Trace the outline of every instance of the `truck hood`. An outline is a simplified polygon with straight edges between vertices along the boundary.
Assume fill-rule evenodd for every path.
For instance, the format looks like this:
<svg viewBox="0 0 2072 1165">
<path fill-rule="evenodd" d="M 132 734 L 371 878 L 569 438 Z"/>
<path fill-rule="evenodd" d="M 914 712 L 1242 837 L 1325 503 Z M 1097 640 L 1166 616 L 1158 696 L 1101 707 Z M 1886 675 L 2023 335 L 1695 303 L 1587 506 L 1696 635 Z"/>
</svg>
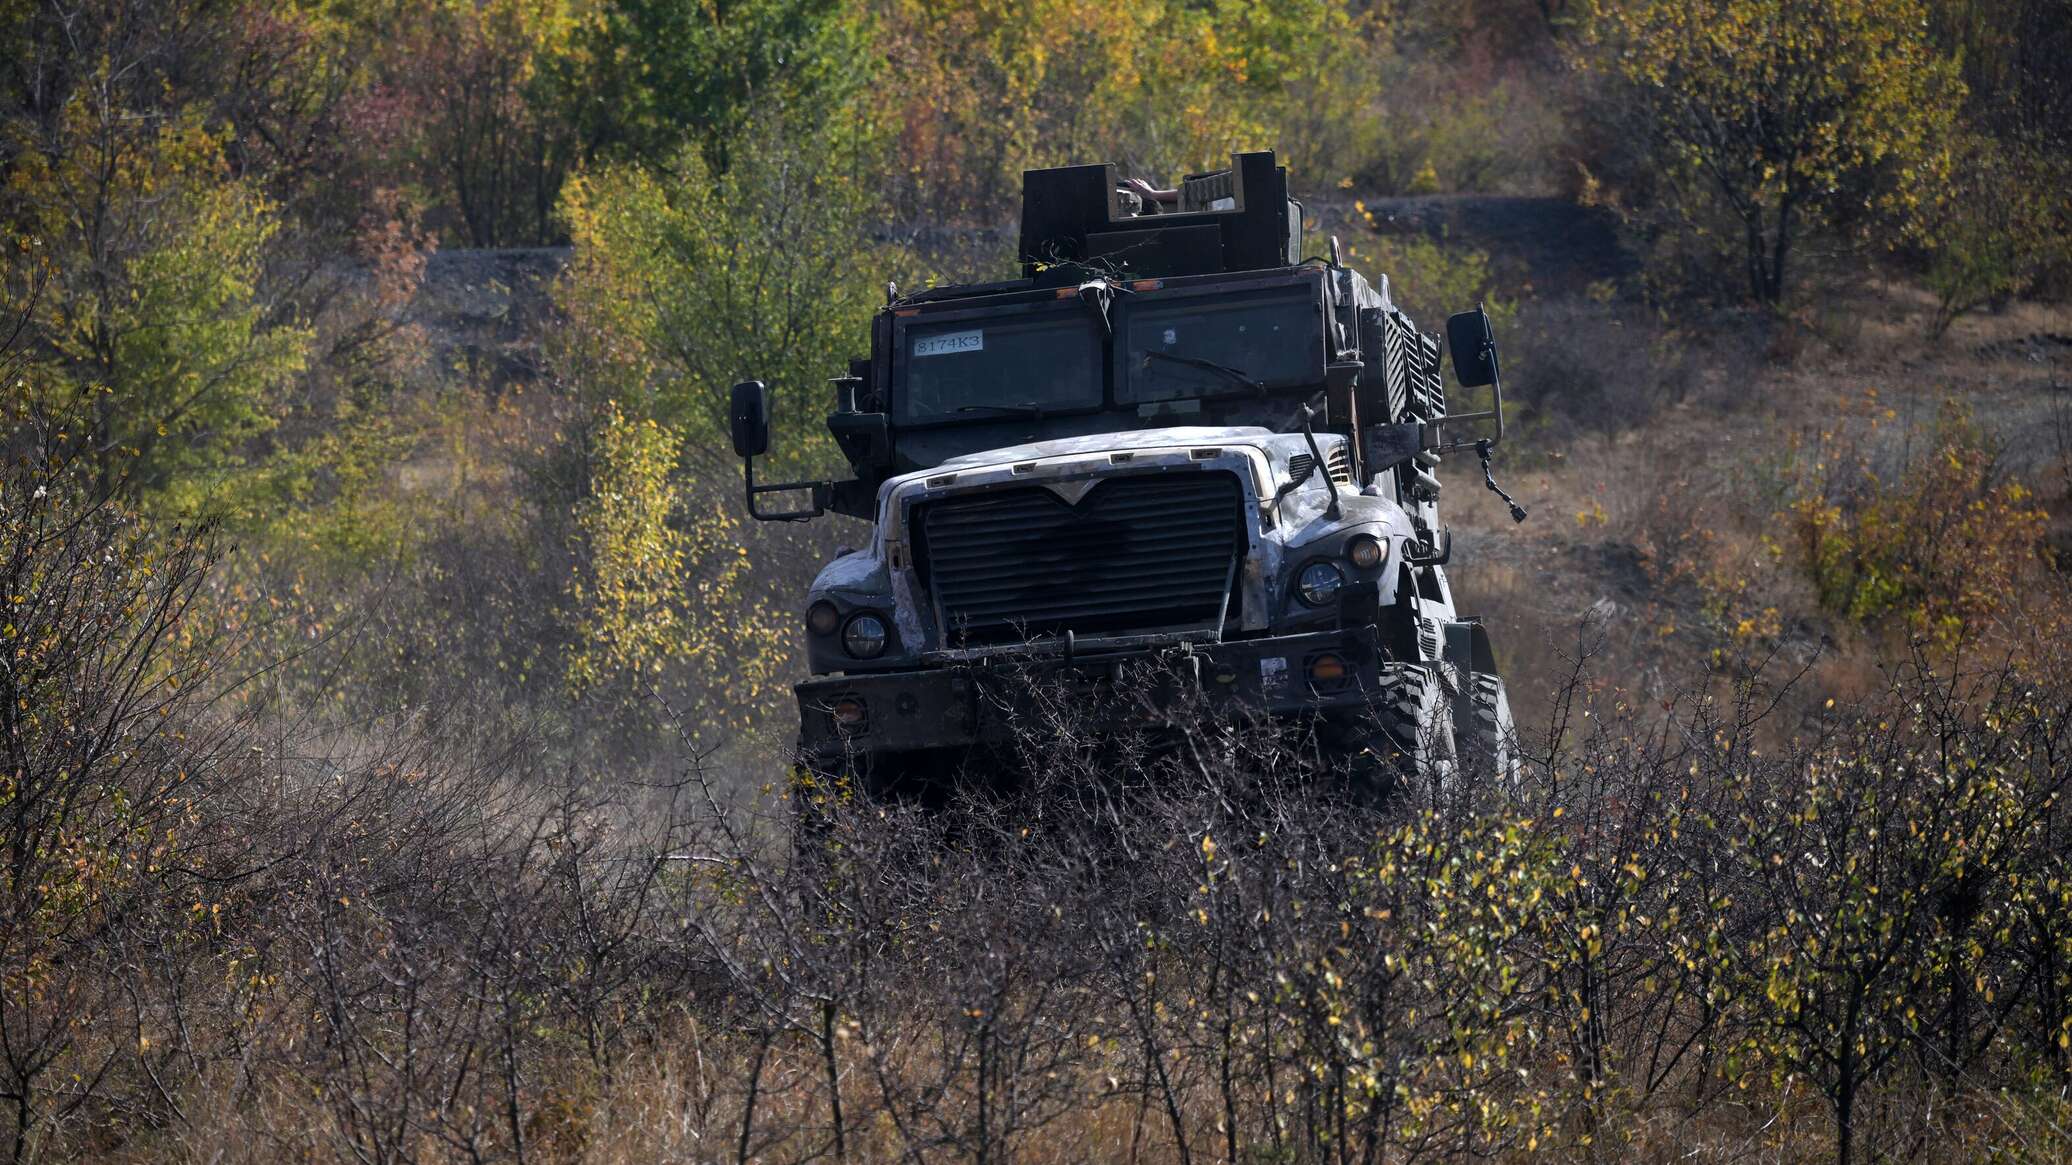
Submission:
<svg viewBox="0 0 2072 1165">
<path fill-rule="evenodd" d="M 1053 439 L 975 452 L 946 460 L 936 467 L 904 476 L 924 477 L 945 472 L 991 465 L 1089 453 L 1117 452 L 1179 446 L 1246 445 L 1266 451 L 1270 457 L 1283 457 L 1308 450 L 1302 434 L 1277 434 L 1263 427 L 1187 426 L 1105 433 Z M 1343 438 L 1319 433 L 1319 444 L 1327 447 Z"/>
<path fill-rule="evenodd" d="M 1261 631 L 1273 626 L 1285 604 L 1286 566 L 1320 543 L 1333 548 L 1354 530 L 1366 530 L 1388 542 L 1392 553 L 1413 534 L 1407 516 L 1391 498 L 1340 484 L 1341 513 L 1334 517 L 1328 511 L 1331 495 L 1321 474 L 1311 476 L 1300 489 L 1284 495 L 1277 490 L 1288 479 L 1290 458 L 1308 455 L 1309 443 L 1301 433 L 1276 433 L 1264 427 L 1188 426 L 1041 440 L 967 454 L 887 480 L 881 485 L 875 535 L 868 553 L 850 553 L 831 562 L 814 582 L 813 598 L 833 598 L 840 606 L 890 611 L 901 643 L 910 651 L 941 651 L 929 599 L 920 591 L 906 522 L 911 506 L 936 498 L 999 487 L 1042 486 L 1073 505 L 1103 476 L 1209 468 L 1238 474 L 1248 501 L 1238 599 L 1245 631 Z M 1317 434 L 1318 449 L 1327 455 L 1346 441 L 1344 434 Z M 1383 601 L 1393 596 L 1394 572 L 1368 582 L 1380 588 Z M 816 671 L 844 666 L 842 660 L 830 654 L 816 661 Z M 1112 455 L 1133 454 L 1122 466 L 1111 462 Z"/>
</svg>

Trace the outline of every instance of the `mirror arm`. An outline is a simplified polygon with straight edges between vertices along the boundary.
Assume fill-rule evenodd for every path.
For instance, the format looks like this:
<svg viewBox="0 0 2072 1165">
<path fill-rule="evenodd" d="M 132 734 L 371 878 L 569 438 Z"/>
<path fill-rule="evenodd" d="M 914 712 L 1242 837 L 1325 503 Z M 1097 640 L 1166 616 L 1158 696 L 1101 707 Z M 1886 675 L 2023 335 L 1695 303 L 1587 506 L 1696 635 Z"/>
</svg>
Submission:
<svg viewBox="0 0 2072 1165">
<path fill-rule="evenodd" d="M 764 521 L 805 521 L 825 514 L 833 483 L 821 481 L 813 482 L 795 482 L 758 485 L 755 480 L 752 457 L 744 457 L 745 494 L 748 509 L 752 517 Z M 811 490 L 812 502 L 810 508 L 784 511 L 764 512 L 757 504 L 758 496 L 764 494 L 803 490 Z"/>
<path fill-rule="evenodd" d="M 1492 437 L 1481 439 L 1490 449 L 1500 445 L 1504 435 L 1504 412 L 1500 373 L 1492 377 L 1493 409 L 1468 414 L 1450 415 L 1442 418 L 1435 424 L 1442 427 L 1449 424 L 1494 419 L 1495 431 Z M 1460 438 L 1447 441 L 1441 448 L 1442 453 L 1478 446 L 1478 440 L 1470 438 Z M 1493 339 L 1486 347 L 1494 348 Z"/>
<path fill-rule="evenodd" d="M 1506 504 L 1515 523 L 1523 523 L 1529 512 L 1495 482 L 1492 474 L 1490 461 L 1493 442 L 1488 439 L 1481 439 L 1475 443 L 1487 489 L 1496 494 Z"/>
</svg>

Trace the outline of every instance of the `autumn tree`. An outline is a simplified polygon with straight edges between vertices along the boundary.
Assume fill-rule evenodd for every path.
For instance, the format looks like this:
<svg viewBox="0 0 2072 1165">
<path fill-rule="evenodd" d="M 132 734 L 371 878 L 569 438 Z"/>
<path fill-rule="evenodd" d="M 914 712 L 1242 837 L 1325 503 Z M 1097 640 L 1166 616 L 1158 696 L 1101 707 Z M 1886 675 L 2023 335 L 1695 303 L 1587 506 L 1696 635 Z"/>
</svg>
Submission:
<svg viewBox="0 0 2072 1165">
<path fill-rule="evenodd" d="M 21 143 L 4 191 L 10 222 L 48 276 L 44 294 L 6 306 L 29 308 L 31 334 L 15 398 L 17 422 L 34 413 L 51 437 L 95 464 L 104 490 L 119 483 L 175 508 L 191 508 L 206 501 L 236 509 L 254 441 L 277 424 L 282 394 L 305 366 L 308 332 L 294 319 L 279 319 L 262 286 L 270 242 L 279 227 L 273 204 L 256 185 L 229 172 L 221 137 L 192 113 L 140 113 L 98 100 L 105 90 L 70 104 L 59 117 L 56 138 Z M 22 283 L 15 278 L 4 295 L 19 301 Z"/>
<path fill-rule="evenodd" d="M 236 0 L 182 0 L 143 7 L 106 0 L 42 1 L 0 10 L 0 167 L 0 225 L 13 253 L 0 276 L 0 308 L 27 321 L 3 425 L 34 424 L 53 451 L 85 458 L 106 490 L 122 483 L 148 510 L 190 510 L 206 506 L 244 516 L 265 509 L 266 474 L 277 461 L 276 434 L 310 362 L 310 327 L 327 281 L 307 277 L 329 257 L 297 253 L 289 239 L 320 237 L 309 221 L 339 222 L 336 178 L 348 155 L 333 148 L 346 75 L 326 38 L 331 24 L 294 10 L 273 12 Z"/>
<path fill-rule="evenodd" d="M 567 78 L 587 75 L 576 39 L 579 30 L 598 18 L 599 5 L 589 0 L 466 0 L 402 6 L 393 12 L 381 5 L 351 6 L 340 44 L 364 48 L 370 55 L 360 84 L 368 95 L 354 105 L 360 119 L 383 134 L 385 149 L 371 162 L 409 181 L 436 209 L 435 220 L 462 243 L 480 248 L 556 242 L 553 209 L 562 182 L 581 157 L 574 100 Z"/>
<path fill-rule="evenodd" d="M 1932 328 L 1940 335 L 1960 316 L 2029 292 L 2053 272 L 2072 266 L 2072 208 L 2063 196 L 2072 171 L 2065 154 L 2040 146 L 2036 135 L 2021 134 L 2008 141 L 1977 129 L 1966 134 L 1945 180 L 1938 185 L 1917 221 L 1918 246 L 1924 253 L 1923 279 L 1938 301 Z"/>
<path fill-rule="evenodd" d="M 841 119 L 852 111 L 850 101 L 873 80 L 876 60 L 864 6 L 844 0 L 752 0 L 722 4 L 686 4 L 664 0 L 614 0 L 600 5 L 571 31 L 570 51 L 546 65 L 542 86 L 577 130 L 587 159 L 635 160 L 667 168 L 683 140 L 697 142 L 715 171 L 729 169 L 735 140 L 774 105 L 786 105 L 796 122 L 810 126 Z"/>
<path fill-rule="evenodd" d="M 1920 214 L 1914 240 L 1924 280 L 1939 302 L 1934 327 L 1940 332 L 1965 313 L 2042 290 L 2046 299 L 2072 272 L 2072 204 L 2064 193 L 2072 183 L 2072 18 L 2072 9 L 2062 0 L 1954 0 L 1934 6 L 1929 29 L 1944 53 L 1958 62 L 1967 92 L 1951 167 Z"/>
<path fill-rule="evenodd" d="M 887 0 L 879 22 L 879 43 L 901 85 L 898 156 L 905 169 L 890 181 L 902 211 L 934 218 L 969 217 L 987 220 L 1012 211 L 1022 168 L 1109 160 L 1158 180 L 1224 165 L 1232 149 L 1275 148 L 1296 173 L 1313 181 L 1339 177 L 1351 153 L 1375 133 L 1373 109 L 1388 28 L 1378 12 L 1329 0 L 1277 4 L 1160 2 L 1119 6 L 1087 0 L 989 0 L 976 4 L 923 0 Z"/>
<path fill-rule="evenodd" d="M 695 143 L 680 147 L 663 170 L 629 164 L 606 167 L 571 181 L 561 207 L 576 249 L 555 297 L 570 322 L 555 346 L 559 372 L 590 401 L 614 400 L 631 415 L 655 418 L 679 431 L 692 453 L 716 454 L 725 447 L 727 389 L 746 375 L 769 381 L 778 394 L 779 457 L 821 443 L 818 418 L 831 398 L 823 385 L 867 344 L 870 314 L 882 300 L 884 281 L 905 275 L 910 264 L 868 241 L 866 229 L 874 203 L 849 128 L 787 140 L 782 125 L 765 120 L 763 132 L 743 136 L 727 172 L 714 172 Z"/>
<path fill-rule="evenodd" d="M 771 460 L 801 471 L 833 471 L 831 444 L 821 423 L 833 401 L 826 383 L 867 347 L 870 320 L 888 279 L 907 280 L 911 264 L 869 241 L 866 222 L 875 204 L 861 174 L 869 121 L 848 117 L 835 128 L 788 134 L 778 109 L 736 140 L 727 170 L 715 172 L 696 140 L 680 145 L 664 171 L 624 162 L 572 179 L 561 205 L 575 251 L 554 295 L 567 320 L 549 351 L 555 374 L 573 389 L 590 419 L 579 428 L 587 478 L 575 507 L 577 522 L 569 679 L 578 692 L 628 677 L 667 691 L 688 675 L 701 732 L 757 705 L 783 674 L 791 637 L 787 576 L 755 555 L 784 532 L 754 529 L 739 517 L 738 469 L 727 446 L 725 412 L 730 385 L 748 376 L 765 380 L 775 389 L 778 425 Z"/>
<path fill-rule="evenodd" d="M 1794 257 L 1808 232 L 1874 212 L 1905 218 L 1943 166 L 1953 107 L 1963 90 L 1952 62 L 1936 54 L 1928 40 L 1922 0 L 1638 0 L 1632 4 L 1596 0 L 1588 14 L 1585 63 L 1613 84 L 1612 101 L 1652 151 L 1645 167 L 1677 229 L 1691 230 L 1737 260 L 1748 296 L 1775 305 L 1790 292 Z"/>
</svg>

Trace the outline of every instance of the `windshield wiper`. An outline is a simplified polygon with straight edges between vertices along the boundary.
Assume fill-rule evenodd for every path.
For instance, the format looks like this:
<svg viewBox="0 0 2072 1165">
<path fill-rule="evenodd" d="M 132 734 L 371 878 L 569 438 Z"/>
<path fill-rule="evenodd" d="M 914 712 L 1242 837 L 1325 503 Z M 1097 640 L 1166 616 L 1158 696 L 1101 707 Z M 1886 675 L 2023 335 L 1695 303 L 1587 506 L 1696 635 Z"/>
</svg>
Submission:
<svg viewBox="0 0 2072 1165">
<path fill-rule="evenodd" d="M 1044 410 L 1036 406 L 1014 405 L 974 404 L 957 407 L 955 411 L 959 414 L 981 412 L 997 415 L 1018 417 L 1041 421 L 1047 416 Z"/>
<path fill-rule="evenodd" d="M 1212 372 L 1222 376 L 1232 382 L 1253 390 L 1262 397 L 1269 395 L 1267 386 L 1240 369 L 1209 360 L 1150 348 L 1144 352 L 1144 363 L 1148 366 L 1151 359 L 1157 358 Z"/>
</svg>

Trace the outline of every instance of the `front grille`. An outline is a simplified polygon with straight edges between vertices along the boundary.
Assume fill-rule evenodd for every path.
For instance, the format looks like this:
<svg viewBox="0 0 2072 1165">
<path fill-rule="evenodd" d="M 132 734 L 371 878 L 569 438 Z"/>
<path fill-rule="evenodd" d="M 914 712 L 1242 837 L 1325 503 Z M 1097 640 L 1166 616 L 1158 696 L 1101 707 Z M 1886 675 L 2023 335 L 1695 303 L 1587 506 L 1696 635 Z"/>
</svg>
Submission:
<svg viewBox="0 0 2072 1165">
<path fill-rule="evenodd" d="M 1112 478 L 1095 485 L 1073 506 L 1039 485 L 926 502 L 915 520 L 917 565 L 936 600 L 950 646 L 1017 640 L 1071 632 L 1087 635 L 1213 624 L 1223 607 L 1237 557 L 1244 547 L 1242 494 L 1237 476 L 1221 470 Z M 1228 614 L 1236 616 L 1235 593 Z"/>
</svg>

